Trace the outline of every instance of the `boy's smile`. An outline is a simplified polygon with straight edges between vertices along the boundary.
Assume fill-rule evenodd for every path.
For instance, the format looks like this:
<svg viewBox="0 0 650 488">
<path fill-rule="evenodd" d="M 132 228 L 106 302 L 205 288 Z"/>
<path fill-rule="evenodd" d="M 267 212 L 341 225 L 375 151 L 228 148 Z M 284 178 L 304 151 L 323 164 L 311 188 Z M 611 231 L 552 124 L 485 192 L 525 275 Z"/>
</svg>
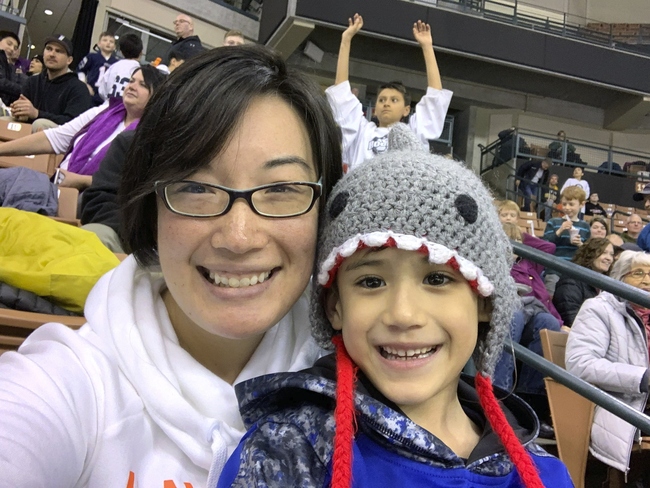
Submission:
<svg viewBox="0 0 650 488">
<path fill-rule="evenodd" d="M 449 266 L 428 263 L 428 257 L 418 252 L 390 248 L 359 251 L 345 260 L 338 272 L 335 289 L 330 292 L 327 306 L 329 318 L 334 328 L 342 331 L 345 344 L 351 357 L 375 386 L 389 399 L 397 404 L 413 420 L 426 428 L 428 415 L 434 408 L 447 409 L 455 400 L 459 375 L 474 350 L 477 340 L 479 319 L 488 320 L 487 314 L 479 312 L 479 298 L 462 275 Z"/>
<path fill-rule="evenodd" d="M 576 218 L 581 208 L 581 203 L 576 199 L 572 199 L 562 198 L 561 201 L 563 210 L 568 217 L 572 220 Z"/>
</svg>

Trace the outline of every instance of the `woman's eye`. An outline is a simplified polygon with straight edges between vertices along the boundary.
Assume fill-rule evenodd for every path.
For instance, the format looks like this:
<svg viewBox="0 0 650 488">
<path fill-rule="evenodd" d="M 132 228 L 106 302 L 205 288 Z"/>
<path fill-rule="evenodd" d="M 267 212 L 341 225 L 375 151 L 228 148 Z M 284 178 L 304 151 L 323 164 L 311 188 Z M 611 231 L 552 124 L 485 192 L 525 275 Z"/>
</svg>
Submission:
<svg viewBox="0 0 650 488">
<path fill-rule="evenodd" d="M 376 277 L 365 277 L 358 281 L 357 284 L 362 287 L 371 289 L 378 288 L 385 285 L 384 281 L 380 278 Z"/>
<path fill-rule="evenodd" d="M 433 286 L 441 286 L 446 284 L 450 282 L 451 278 L 444 274 L 439 272 L 433 272 L 426 276 L 425 280 L 424 280 L 426 284 Z"/>
<path fill-rule="evenodd" d="M 201 194 L 209 192 L 209 188 L 205 185 L 198 183 L 193 183 L 189 182 L 187 183 L 182 183 L 175 189 L 176 193 L 182 193 Z"/>
</svg>

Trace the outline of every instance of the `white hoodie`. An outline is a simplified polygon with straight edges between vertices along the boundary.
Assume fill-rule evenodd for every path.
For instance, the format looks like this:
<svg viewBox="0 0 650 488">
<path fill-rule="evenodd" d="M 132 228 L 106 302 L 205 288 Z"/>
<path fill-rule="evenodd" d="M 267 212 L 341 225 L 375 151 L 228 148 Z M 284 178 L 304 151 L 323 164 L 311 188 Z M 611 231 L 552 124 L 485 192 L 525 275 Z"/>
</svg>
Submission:
<svg viewBox="0 0 650 488">
<path fill-rule="evenodd" d="M 215 485 L 224 463 L 244 433 L 233 387 L 203 367 L 180 347 L 160 295 L 164 285 L 162 275 L 141 270 L 132 256 L 101 279 L 90 293 L 86 305 L 87 324 L 76 332 L 60 324 L 46 324 L 32 334 L 17 353 L 9 352 L 0 356 L 0 486 L 36 488 L 40 487 L 197 488 Z M 310 366 L 322 353 L 309 334 L 307 298 L 303 296 L 283 319 L 268 332 L 235 383 L 267 373 L 299 370 Z"/>
</svg>

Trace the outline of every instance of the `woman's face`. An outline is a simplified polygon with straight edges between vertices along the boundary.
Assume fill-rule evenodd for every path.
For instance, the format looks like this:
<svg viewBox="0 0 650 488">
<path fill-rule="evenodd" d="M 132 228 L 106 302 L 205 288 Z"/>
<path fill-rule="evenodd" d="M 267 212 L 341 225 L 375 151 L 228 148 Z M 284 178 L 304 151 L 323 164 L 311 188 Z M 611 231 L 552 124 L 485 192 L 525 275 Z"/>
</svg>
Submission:
<svg viewBox="0 0 650 488">
<path fill-rule="evenodd" d="M 641 289 L 647 292 L 650 292 L 650 266 L 640 265 L 636 265 L 624 276 L 622 281 L 630 285 Z"/>
<path fill-rule="evenodd" d="M 123 102 L 129 114 L 133 117 L 141 117 L 148 102 L 151 95 L 149 88 L 146 84 L 141 70 L 139 69 L 133 73 L 129 82 L 126 86 L 123 95 Z"/>
<path fill-rule="evenodd" d="M 605 238 L 607 235 L 607 230 L 605 226 L 600 222 L 593 222 L 591 226 L 591 237 L 594 238 Z"/>
<path fill-rule="evenodd" d="M 595 259 L 592 265 L 592 269 L 597 272 L 604 273 L 608 272 L 614 260 L 614 250 L 612 244 L 608 244 L 603 253 Z"/>
<path fill-rule="evenodd" d="M 318 203 L 305 215 L 287 218 L 266 218 L 255 214 L 244 199 L 237 199 L 228 213 L 214 218 L 193 218 L 173 214 L 158 198 L 158 248 L 161 267 L 175 308 L 180 310 L 182 324 L 174 323 L 175 328 L 195 325 L 215 335 L 231 339 L 252 339 L 261 335 L 286 315 L 304 291 L 309 281 L 315 255 L 318 220 Z M 224 186 L 233 189 L 248 189 L 270 183 L 289 181 L 317 182 L 318 178 L 306 127 L 298 115 L 287 103 L 276 97 L 262 97 L 252 101 L 222 153 L 213 159 L 209 165 L 186 179 Z M 223 281 L 227 280 L 234 285 L 215 285 L 216 275 Z M 243 280 L 246 286 L 233 286 Z"/>
</svg>

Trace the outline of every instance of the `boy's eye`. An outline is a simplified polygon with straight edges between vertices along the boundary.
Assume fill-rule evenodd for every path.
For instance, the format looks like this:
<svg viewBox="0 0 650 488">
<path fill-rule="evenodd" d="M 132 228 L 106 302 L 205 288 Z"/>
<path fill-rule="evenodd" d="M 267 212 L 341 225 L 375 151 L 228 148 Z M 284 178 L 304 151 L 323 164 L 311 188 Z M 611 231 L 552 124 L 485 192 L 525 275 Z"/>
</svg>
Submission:
<svg viewBox="0 0 650 488">
<path fill-rule="evenodd" d="M 385 282 L 380 278 L 371 276 L 369 277 L 365 277 L 357 281 L 357 285 L 363 288 L 367 288 L 371 289 L 378 288 L 385 285 Z"/>
<path fill-rule="evenodd" d="M 449 283 L 451 280 L 451 278 L 445 274 L 440 272 L 432 272 L 426 276 L 424 281 L 427 285 L 436 286 L 442 286 Z"/>
</svg>

